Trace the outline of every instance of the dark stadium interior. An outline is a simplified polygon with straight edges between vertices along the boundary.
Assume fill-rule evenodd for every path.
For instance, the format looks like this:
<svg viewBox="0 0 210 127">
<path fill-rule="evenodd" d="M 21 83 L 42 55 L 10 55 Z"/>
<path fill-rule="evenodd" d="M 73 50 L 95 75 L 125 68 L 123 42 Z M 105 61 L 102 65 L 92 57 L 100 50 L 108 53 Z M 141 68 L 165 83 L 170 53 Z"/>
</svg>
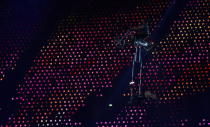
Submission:
<svg viewBox="0 0 210 127">
<path fill-rule="evenodd" d="M 24 0 L 20 1 L 10 0 L 0 1 L 0 122 L 0 126 L 19 126 L 23 127 L 34 126 L 62 126 L 85 127 L 199 127 L 197 126 L 205 127 L 210 126 L 210 105 L 209 64 L 210 28 L 209 24 L 210 20 L 210 4 L 208 0 L 98 0 L 64 0 L 60 1 L 56 0 Z M 142 73 L 139 72 L 140 63 L 132 67 L 136 45 L 135 47 L 131 36 L 127 34 L 131 28 L 136 26 L 144 19 L 148 24 L 150 33 L 146 39 L 151 45 L 151 49 L 142 48 Z M 141 86 L 142 92 L 157 96 L 157 99 L 138 96 L 132 96 L 131 90 L 137 90 Z M 117 43 L 119 38 L 128 37 L 123 40 L 123 46 L 118 47 Z M 136 84 L 131 85 L 133 67 L 134 80 Z M 133 97 L 132 103 L 130 103 L 131 97 Z"/>
</svg>

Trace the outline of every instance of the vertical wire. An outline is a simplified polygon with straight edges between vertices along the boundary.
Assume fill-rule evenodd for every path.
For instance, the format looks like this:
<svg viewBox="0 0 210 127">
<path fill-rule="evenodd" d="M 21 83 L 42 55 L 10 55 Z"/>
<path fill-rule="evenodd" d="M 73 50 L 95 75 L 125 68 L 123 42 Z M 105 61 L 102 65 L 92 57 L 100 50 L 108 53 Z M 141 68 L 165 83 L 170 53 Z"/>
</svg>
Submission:
<svg viewBox="0 0 210 127">
<path fill-rule="evenodd" d="M 132 92 L 134 92 L 133 88 L 134 82 L 134 75 L 135 63 L 137 60 L 138 47 L 136 47 L 136 52 L 134 54 L 132 66 L 132 78 L 130 84 L 130 93 L 131 99 L 130 97 L 131 100 L 129 101 L 132 101 L 132 98 L 134 93 Z"/>
<path fill-rule="evenodd" d="M 136 51 L 134 55 L 132 67 L 132 81 L 134 81 L 134 75 L 135 63 L 137 60 L 138 47 L 136 47 Z"/>
<path fill-rule="evenodd" d="M 141 49 L 141 45 L 139 48 L 139 59 L 140 67 L 139 74 L 140 72 L 140 76 L 139 79 L 140 77 L 139 82 L 138 91 L 139 95 L 141 95 L 141 91 L 142 77 L 142 62 Z"/>
</svg>

